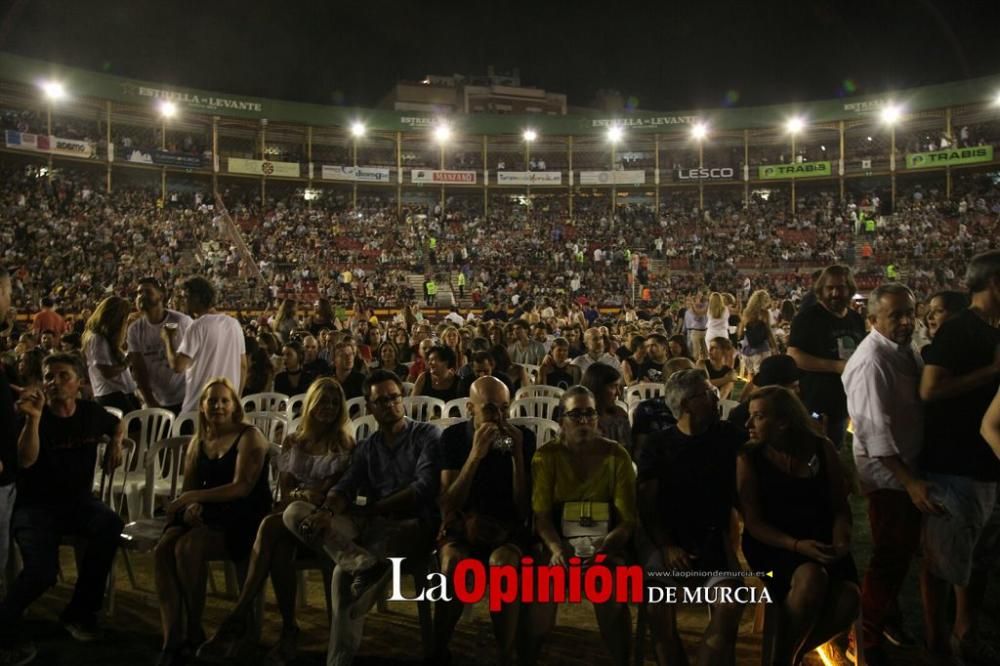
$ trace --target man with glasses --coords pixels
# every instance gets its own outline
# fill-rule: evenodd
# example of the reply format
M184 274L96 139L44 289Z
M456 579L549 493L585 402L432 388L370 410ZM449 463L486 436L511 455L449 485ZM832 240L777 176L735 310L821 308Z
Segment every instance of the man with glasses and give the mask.
M165 328L175 328L179 339L183 339L193 320L185 314L165 307L165 288L156 277L144 277L139 280L136 292L136 307L143 314L129 326L127 334L127 357L146 407L162 407L179 415L185 395L185 378L183 374L175 373L169 365L164 344L161 338L161 330Z
M435 425L407 419L402 403L403 389L400 379L390 371L377 369L364 380L363 389L368 411L378 423L378 429L359 443L353 454L351 465L319 508L304 502L292 502L282 515L286 527L305 543L324 550L336 564L332 581L332 616L327 662L328 666L345 666L351 663L360 646L365 615L376 600L376 595L392 571L388 557L425 558L429 556L439 520L436 504L438 486L436 454L441 432Z
M730 522L735 500L735 477L737 452L745 439L736 427L719 419L719 392L702 369L688 369L673 373L666 382L664 400L678 422L643 447L638 462L638 497L642 529L637 536L640 559L647 571L655 571L663 575L649 578L653 585L670 585L671 574L675 585L697 587L741 587L742 580L712 575L707 572L740 570L730 535ZM713 604L711 619L698 650L697 663L732 663L742 605ZM675 606L659 603L648 606L658 663L687 663L677 630Z
M531 492L530 463L536 447L534 432L525 428L512 426L507 420L510 398L509 389L494 376L482 376L472 383L469 395L470 420L452 425L443 432L441 442L441 490L440 503L444 516L444 530L439 542L440 569L450 578L457 564L464 559L474 557L488 564L517 566L530 544L530 532L527 521L531 514L530 499ZM516 603L507 604L492 616L498 652L498 664L512 663L520 606ZM435 626L435 663L448 663L447 646L463 610L462 602L439 602Z

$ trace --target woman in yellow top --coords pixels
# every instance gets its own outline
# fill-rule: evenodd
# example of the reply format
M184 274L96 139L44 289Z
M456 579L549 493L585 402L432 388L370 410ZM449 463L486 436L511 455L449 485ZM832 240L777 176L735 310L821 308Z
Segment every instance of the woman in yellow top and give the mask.
M539 448L532 460L533 495L532 504L537 532L542 542L541 562L557 566L566 566L570 558L578 554L587 564L600 553L606 555L605 564L610 567L623 564L636 522L636 479L631 457L620 444L602 436L598 429L598 414L594 395L582 385L568 388L562 397L562 431L558 438ZM608 534L589 543L578 544L577 550L561 532L560 520L564 503L580 501L610 504L610 521ZM599 626L615 664L628 664L631 629L628 605L623 603L611 602L594 606ZM549 603L534 603L532 607L533 618L529 643L530 663L538 656L542 641L555 622L557 605Z

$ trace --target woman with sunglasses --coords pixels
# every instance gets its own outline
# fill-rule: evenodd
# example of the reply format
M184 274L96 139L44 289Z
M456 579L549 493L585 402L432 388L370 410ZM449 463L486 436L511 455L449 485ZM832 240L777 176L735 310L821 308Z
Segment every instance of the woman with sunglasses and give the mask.
M200 647L199 657L207 659L234 656L247 633L250 613L269 575L273 585L283 624L280 640L268 656L272 663L284 663L295 658L298 630L295 619L296 584L293 563L297 548L303 547L284 525L282 518L283 506L291 501L301 500L317 506L323 502L328 491L341 476L349 463L354 444L343 390L333 378L324 377L315 381L307 391L301 419L296 431L285 438L278 461L281 504L276 511L263 520L257 533L247 578L236 606L223 622L215 636Z
M537 533L542 543L541 562L565 567L576 554L590 562L598 553L606 556L605 564L610 567L623 564L636 522L635 474L630 455L616 442L603 436L599 430L597 402L591 391L581 385L568 388L561 398L562 430L557 438L539 447L532 460L533 493L532 505ZM628 662L631 629L628 604L610 602L594 606L600 630L615 663L622 666ZM607 505L609 517L607 534L572 543L564 535L564 506L572 501ZM531 635L528 640L531 664L537 657L544 639L556 621L557 605L536 602L532 607Z

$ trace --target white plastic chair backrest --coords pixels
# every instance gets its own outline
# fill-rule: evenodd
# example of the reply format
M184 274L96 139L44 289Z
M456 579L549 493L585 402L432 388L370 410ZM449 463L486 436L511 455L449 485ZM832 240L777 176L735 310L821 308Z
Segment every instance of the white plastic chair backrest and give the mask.
M352 420L358 418L367 414L365 397L358 397L356 398L352 398L346 401L346 406L348 418Z
M455 424L467 421L468 419L461 417L445 417L433 420L430 423L437 426L443 430Z
M289 420L286 431L286 435L289 435L295 433L302 421L302 416Z
M620 400L616 400L615 404L627 413L630 409L630 405L624 401Z
M437 398L426 396L410 396L403 398L403 403L407 416L414 420L426 422L445 416L445 402Z
M154 443L169 436L174 420L173 412L160 408L147 408L133 411L125 415L122 421L123 432L135 441L137 448L137 452L128 471L136 471L143 461L145 453ZM138 423L138 433L134 434L131 432Z
M465 397L453 399L444 404L443 418L448 418L455 417L461 419L465 419L470 417L469 404L469 398Z
M118 408L110 406L105 406L104 409L110 414L114 416L120 420L122 419L124 414L122 410Z
M245 412L280 412L284 411L289 400L289 396L285 394L273 392L262 392L248 395L241 399L241 403Z
M644 400L663 395L665 390L664 384L655 382L641 382L626 388L625 395L625 401L630 405Z
M510 418L525 417L533 417L547 419L551 420L561 401L558 397L532 397L516 400L511 404L509 414Z
M170 434L171 437L177 437L185 435L193 435L196 430L199 413L196 411L184 412L175 417Z
M122 443L122 465L114 470L109 474L105 474L103 467L104 458L106 451L106 444L102 443L98 445L95 463L94 481L93 486L100 500L117 513L121 514L125 493L127 478L125 471L133 464L137 446L134 440L124 437ZM117 506L114 501L116 495L120 498Z
M549 419L533 417L512 417L507 422L516 426L523 426L530 430L535 434L536 442L536 448L542 446L556 437L560 431L560 427L558 423Z
M170 481L170 491L165 500L171 501L180 494L183 477L185 453L192 437L189 435L166 438L155 443L145 454L144 465L147 479L144 490L146 496L143 506L148 508L152 512L155 506L155 481L165 479ZM154 517L150 514L147 518Z
M736 407L740 404L738 401L730 400L720 400L719 405L721 417L723 419L727 419L732 409Z
M290 421L301 416L306 395L306 393L301 393L290 397L287 403L286 416Z
M378 429L378 424L373 415L365 415L351 421L354 432L355 441L360 442Z
M532 383L537 383L540 371L540 366L533 364L522 363L521 366L528 374L530 378Z
M250 412L245 415L245 421L254 425L261 431L269 442L279 444L283 441L287 425L286 417L283 414L275 412Z
M519 400L532 397L549 397L560 398L565 391L565 389L558 387L539 384L519 388L514 397L515 400Z
M403 389L403 393L404 397L411 396L413 392L414 387L414 383L404 381L402 383Z
M630 425L634 425L635 414L637 410L640 403L638 402L632 404L628 409L628 414Z

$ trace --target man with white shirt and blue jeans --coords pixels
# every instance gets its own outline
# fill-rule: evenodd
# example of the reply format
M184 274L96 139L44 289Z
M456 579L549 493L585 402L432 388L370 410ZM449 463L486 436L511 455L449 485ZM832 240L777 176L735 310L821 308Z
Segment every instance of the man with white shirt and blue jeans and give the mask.
M941 510L932 499L932 486L920 477L917 465L923 442L923 406L918 392L923 363L913 352L911 342L916 320L914 295L908 287L896 282L878 286L870 295L868 309L871 332L864 338L848 361L841 377L846 395L848 412L854 427L853 449L860 485L868 500L868 511L874 551L862 586L865 655L869 663L875 665L886 662L880 646L883 635L897 645L905 639L898 625L898 608L896 600L920 541L922 513L936 513Z
M143 277L138 282L136 297L136 306L143 314L129 326L127 334L127 350L129 363L146 407L162 407L179 415L185 395L185 380L183 375L173 371L169 365L161 335L163 328L176 328L179 340L183 338L192 321L187 315L165 307L165 289L156 277Z

